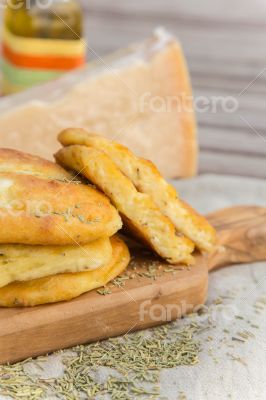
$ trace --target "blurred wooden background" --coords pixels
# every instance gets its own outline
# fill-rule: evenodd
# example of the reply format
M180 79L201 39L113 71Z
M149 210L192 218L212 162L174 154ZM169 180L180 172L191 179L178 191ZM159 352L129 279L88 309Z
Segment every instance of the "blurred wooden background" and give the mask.
M198 113L199 137L201 147L200 164L200 172L212 172L236 174L266 178L266 25L266 0L205 0L201 2L195 0L81 0L86 14L86 33L90 47L100 55L107 53L149 36L155 27L164 26L176 35L182 42L189 66L195 96L225 96L233 96L240 106L233 114L219 110L215 113L208 112ZM88 57L95 58L91 52Z

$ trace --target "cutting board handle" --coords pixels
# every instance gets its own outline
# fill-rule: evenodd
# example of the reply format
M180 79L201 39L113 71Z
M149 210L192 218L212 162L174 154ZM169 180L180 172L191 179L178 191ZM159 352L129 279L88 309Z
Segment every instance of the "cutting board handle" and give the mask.
M266 260L266 208L251 206L239 206L221 210L208 215L207 218L213 225L217 229L219 244L216 249L209 257L208 266L210 271L216 269L226 266L241 263L247 263Z

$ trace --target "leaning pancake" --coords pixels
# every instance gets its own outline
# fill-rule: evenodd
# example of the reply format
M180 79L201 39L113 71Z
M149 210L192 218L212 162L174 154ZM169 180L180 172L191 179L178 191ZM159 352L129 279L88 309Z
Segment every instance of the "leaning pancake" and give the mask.
M85 245L79 246L41 246L19 245L0 245L0 288L16 281L27 281L62 273L72 272L71 273L93 270L107 265L112 260L112 247L109 238L103 238Z
M13 172L21 174L31 175L41 177L48 179L67 181L72 180L74 176L55 163L49 161L33 155L18 151L12 149L0 148L0 173L5 172Z
M196 244L198 248L204 251L211 251L216 241L216 234L214 229L203 216L201 216L194 210L180 199L174 187L166 182L152 162L140 158L136 156L127 148L115 142L98 135L88 133L82 129L67 129L59 135L59 140L64 146L73 145L85 145L94 147L102 150L109 156L118 167L133 183L140 192L149 194L154 202L159 208L163 214L167 216L173 223L178 231L182 233L189 238Z
M5 307L32 306L70 300L86 292L103 286L123 272L129 263L130 257L128 249L124 242L115 236L111 241L113 250L112 261L105 266L97 270L86 272L61 274L26 282L13 283L0 289L0 306Z
M62 149L56 154L56 158L59 163L64 166L80 172L87 178L103 191L111 200L121 214L128 229L136 236L147 244L162 257L169 262L174 264L182 262L187 263L191 263L193 259L191 255L193 251L194 247L193 243L187 239L176 235L174 226L168 218L163 215L148 195L144 194L138 192L132 182L122 173L111 159L106 154L99 150L92 147L74 145Z
M39 245L62 245L85 244L103 237L113 236L121 227L122 223L117 211L110 203L109 199L93 187L88 185L40 178L36 176L5 172L0 174L0 243L9 243Z

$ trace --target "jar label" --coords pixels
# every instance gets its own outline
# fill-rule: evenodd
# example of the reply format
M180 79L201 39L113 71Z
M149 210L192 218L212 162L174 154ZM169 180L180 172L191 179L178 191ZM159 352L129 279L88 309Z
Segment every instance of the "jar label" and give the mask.
M63 73L82 66L86 61L86 43L83 39L71 40L46 39L36 38L29 38L17 36L13 34L5 27L3 33L2 53L3 57L3 80L4 92L14 92L57 77Z

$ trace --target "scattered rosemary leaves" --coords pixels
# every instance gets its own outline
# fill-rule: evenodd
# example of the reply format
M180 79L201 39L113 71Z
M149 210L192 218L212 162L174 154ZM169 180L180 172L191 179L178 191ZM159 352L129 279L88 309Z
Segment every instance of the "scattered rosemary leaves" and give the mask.
M112 293L110 289L108 287L104 287L104 288L97 290L97 293L101 295L108 295Z
M121 287L125 285L126 281L130 279L130 277L126 275L121 275L119 276L113 280L111 282L112 285L117 287Z
M0 366L0 394L16 399L23 399L37 400L42 398L45 393L45 387L42 388L38 381L35 380L27 374L25 373L24 368L24 363L20 363L10 366Z
M27 362L20 363L10 366L0 366L0 394L10 396L14 399L21 399L34 400L45 398L49 395L57 395L59 399L74 400L85 398L92 399L109 395L112 400L133 400L137 398L144 399L159 399L160 390L158 386L159 374L162 369L197 364L200 347L199 342L193 337L202 330L202 326L192 323L177 330L176 323L154 329L152 333L146 332L130 334L124 337L117 338L95 344L78 346L72 349L70 354L62 352L62 359L65 367L63 376L59 378L45 379L30 376L23 367ZM94 377L100 367L106 367L111 370L108 378L102 383Z

